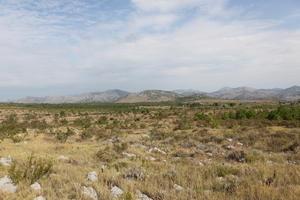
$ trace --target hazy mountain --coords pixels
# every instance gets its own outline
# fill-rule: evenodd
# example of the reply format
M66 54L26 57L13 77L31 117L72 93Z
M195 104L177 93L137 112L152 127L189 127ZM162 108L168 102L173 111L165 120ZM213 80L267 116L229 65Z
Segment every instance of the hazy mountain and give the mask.
M201 91L190 89L181 89L177 90L173 90L172 92L185 96L190 96L202 94L204 94L206 93Z
M243 100L250 100L271 99L293 101L300 100L300 86L294 86L289 88L283 89L278 88L270 89L258 89L246 87L242 87L234 88L226 87L214 92L206 93L191 89L187 90L176 90L172 91L154 90L147 90L140 92L134 93L130 93L125 91L119 90L109 90L104 92L92 93L70 96L60 96L38 97L28 97L21 99L16 100L12 102L19 103L48 103L52 104L59 103L73 103L96 102L120 102L124 103L147 102L160 102L164 101L185 100L201 99L210 97L222 99Z
M215 92L209 93L206 95L213 97L223 99L247 100L271 99L288 100L296 100L300 99L300 87L298 86L293 86L293 87L285 89L276 88L272 89L256 89L247 87L229 88L230 87L223 88Z
M61 103L74 103L95 102L114 102L118 100L123 97L127 96L129 93L125 91L119 90L108 90L104 92L92 93L70 96L59 96L39 97L28 97L14 101L16 103L48 103L52 104Z
M118 102L125 103L144 102L155 102L172 101L176 100L178 98L183 97L183 95L178 94L174 92L169 91L157 90L147 90L145 91L144 91L136 93L132 93L125 97L120 99Z
M300 100L300 86L294 86L289 88L288 88L281 91L279 97L278 97L279 99L291 101Z

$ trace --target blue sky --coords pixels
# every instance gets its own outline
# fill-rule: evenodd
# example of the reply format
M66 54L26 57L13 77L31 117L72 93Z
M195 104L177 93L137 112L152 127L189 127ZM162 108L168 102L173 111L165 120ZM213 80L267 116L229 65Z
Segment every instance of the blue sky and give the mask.
M294 0L105 0L0 0L0 99L8 99L26 96L66 95L117 88L132 91L148 89L166 89L166 90L191 88L206 91L213 91L225 86L235 87L244 86L263 88L287 87L300 84L300 1Z

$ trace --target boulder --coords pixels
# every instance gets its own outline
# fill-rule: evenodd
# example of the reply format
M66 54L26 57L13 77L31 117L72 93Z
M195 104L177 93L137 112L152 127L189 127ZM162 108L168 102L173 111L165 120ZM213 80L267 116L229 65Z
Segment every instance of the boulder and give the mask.
M8 157L0 158L0 164L4 165L5 166L11 166L12 162L12 158L9 156Z
M96 191L93 187L89 187L83 186L81 189L83 194L86 196L87 196L94 200L98 200L98 195Z
M90 172L89 172L87 176L88 181L94 182L98 180L98 173L94 171Z
M0 190L4 191L5 192L12 193L16 193L17 189L17 187L12 181L9 176L6 176L0 179Z
M149 197L145 194L144 195L141 191L137 190L137 196L139 200L153 200L153 199Z
M41 190L41 186L38 182L34 182L36 183L33 183L30 187L34 190L36 191Z
M119 198L124 192L122 189L116 186L114 186L113 188L112 186L111 192L111 196L114 198Z

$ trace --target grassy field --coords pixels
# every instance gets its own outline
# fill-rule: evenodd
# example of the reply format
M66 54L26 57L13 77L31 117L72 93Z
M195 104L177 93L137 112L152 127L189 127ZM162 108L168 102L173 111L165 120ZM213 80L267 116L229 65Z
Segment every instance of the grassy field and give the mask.
M281 103L270 101L257 102L253 101L220 101L186 102L134 104L79 104L43 105L0 104L0 158L12 157L11 166L0 165L0 179L8 174L17 188L16 193L8 193L0 190L0 200L31 200L41 195L48 200L80 199L85 200L93 199L83 193L83 186L92 187L97 194L97 198L105 200L116 199L133 200L138 199L173 200L297 200L300 195L300 105L296 103ZM124 192L114 198L111 189L116 186ZM93 181L87 179L88 172L96 172L99 178ZM37 181L41 186L41 190L34 190L29 186Z

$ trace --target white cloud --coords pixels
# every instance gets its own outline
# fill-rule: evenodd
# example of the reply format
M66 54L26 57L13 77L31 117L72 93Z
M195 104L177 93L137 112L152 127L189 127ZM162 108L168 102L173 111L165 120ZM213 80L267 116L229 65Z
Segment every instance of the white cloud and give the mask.
M72 16L49 13L42 15L37 11L25 9L23 5L19 5L14 0L11 6L0 6L0 11L5 14L0 15L0 86L52 87L58 85L73 85L100 90L112 88L119 88L132 90L152 88L171 89L179 88L214 89L228 85L233 86L246 85L256 87L282 87L299 84L300 64L300 30L283 30L275 29L276 22L272 21L259 19L247 20L236 19L232 20L220 20L210 17L219 13L232 13L226 7L225 0L179 0L156 0L132 0L137 8L128 15L113 21L106 21L102 20L94 25L85 27L88 17L78 15ZM90 5L69 4L64 6L58 1L41 1L45 3L36 5L40 8L53 9L63 12L82 12L75 9L88 9ZM178 23L185 15L177 11L184 8L196 7L205 11L186 21ZM81 28L71 26L74 23ZM282 78L283 74L289 78Z
M228 0L132 0L132 2L137 9L142 11L151 12L172 12L185 9L197 8L203 11L207 14L212 15L219 15L224 14L225 11L224 8Z

